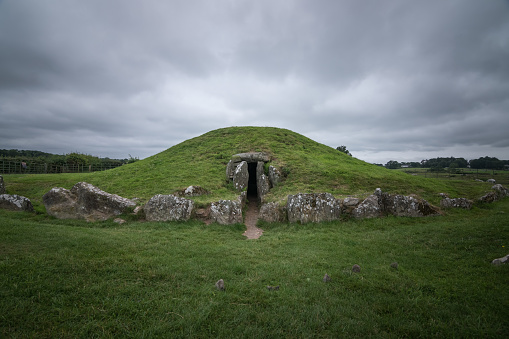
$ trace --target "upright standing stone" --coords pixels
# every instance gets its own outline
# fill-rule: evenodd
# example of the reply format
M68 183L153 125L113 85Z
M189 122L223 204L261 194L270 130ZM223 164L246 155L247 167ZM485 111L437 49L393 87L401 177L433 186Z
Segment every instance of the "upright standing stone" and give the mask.
M281 181L281 178L282 176L279 170L273 166L269 166L269 171L268 175L271 186L274 187Z
M270 189L270 185L268 177L264 174L264 163L262 162L258 162L257 165L257 169L256 173L257 177L256 179L257 183L257 188L258 198L262 203L263 201L263 197L268 193Z
M242 161L237 167L234 172L233 178L233 182L234 186L237 191L242 191L248 187L249 179L248 164L246 161Z

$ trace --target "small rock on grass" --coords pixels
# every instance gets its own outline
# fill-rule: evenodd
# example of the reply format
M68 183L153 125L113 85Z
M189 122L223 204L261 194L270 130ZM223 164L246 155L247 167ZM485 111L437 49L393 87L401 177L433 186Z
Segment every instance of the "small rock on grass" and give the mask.
M223 291L225 290L225 286L224 281L225 280L221 279L217 281L215 285L218 290Z
M492 263L494 265L499 265L504 264L508 262L509 262L509 254L504 257L498 258L493 260Z
M278 290L279 290L279 286L267 286L267 288L269 291Z
M359 273L361 270L360 266L356 264L352 266L352 272L355 273Z
M330 282L331 280L330 276L326 273L323 278L323 282Z
M396 262L394 262L390 264L390 268L391 267L395 269L398 269L398 263Z

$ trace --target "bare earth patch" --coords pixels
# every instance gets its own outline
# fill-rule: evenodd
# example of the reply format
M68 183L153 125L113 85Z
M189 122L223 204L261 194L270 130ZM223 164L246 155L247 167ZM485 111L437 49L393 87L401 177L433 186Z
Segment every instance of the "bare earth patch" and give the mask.
M248 203L248 207L245 215L245 219L246 231L242 234L249 239L257 239L263 234L263 230L255 226L258 219L258 215L259 211L256 199L252 198Z

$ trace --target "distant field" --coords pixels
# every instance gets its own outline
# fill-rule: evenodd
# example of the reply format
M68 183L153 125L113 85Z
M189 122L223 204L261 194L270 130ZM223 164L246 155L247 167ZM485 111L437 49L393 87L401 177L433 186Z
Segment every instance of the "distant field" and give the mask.
M478 179L485 181L489 179L495 179L497 183L499 183L505 186L509 184L509 171L505 170L487 170L465 169L459 169L454 173L450 173L446 171L439 172L435 172L428 168L401 168L394 171L398 171L403 172L408 174L422 176L428 178L434 178L450 180L466 180L470 181Z

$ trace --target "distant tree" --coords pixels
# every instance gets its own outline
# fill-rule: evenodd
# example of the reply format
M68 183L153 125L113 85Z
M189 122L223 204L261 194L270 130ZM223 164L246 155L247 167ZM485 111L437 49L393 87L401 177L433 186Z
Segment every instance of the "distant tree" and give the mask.
M336 148L336 150L337 150L348 155L352 156L352 154L347 150L346 146L343 145Z
M392 160L386 163L385 167L389 169L396 169L401 167L401 164L399 162Z
M402 162L400 163L401 167L413 168L417 168L421 167L421 164L418 162Z
M434 158L427 160L422 160L421 162L421 166L427 168L443 168L450 167L451 163L455 163L457 168L465 168L468 166L468 162L466 159L462 158L458 158L452 157L447 158L437 157L439 158Z
M127 159L126 163L133 163L140 160L139 159L138 157L132 157L130 153L129 155L129 159Z
M66 162L71 165L87 165L88 163L87 158L85 155L78 153L74 152L66 155Z
M458 164L455 162L451 163L450 163L448 167L448 171L449 173L454 174L458 173Z
M482 157L478 159L476 159L470 160L470 167L476 169L504 169L504 161L499 160L498 158L493 157L489 157L485 156L487 157Z

